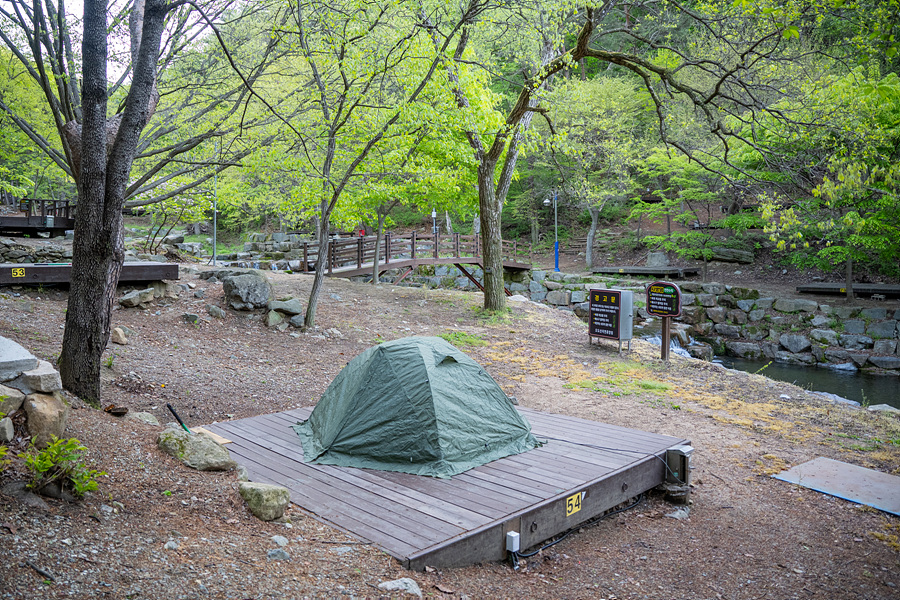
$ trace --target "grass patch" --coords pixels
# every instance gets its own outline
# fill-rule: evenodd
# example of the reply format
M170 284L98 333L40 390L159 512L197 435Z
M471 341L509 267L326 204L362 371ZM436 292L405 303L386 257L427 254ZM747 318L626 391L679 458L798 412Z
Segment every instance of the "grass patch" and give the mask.
M458 331L450 331L437 335L451 344L457 347L470 346L476 347L485 346L489 343L485 339L480 336Z

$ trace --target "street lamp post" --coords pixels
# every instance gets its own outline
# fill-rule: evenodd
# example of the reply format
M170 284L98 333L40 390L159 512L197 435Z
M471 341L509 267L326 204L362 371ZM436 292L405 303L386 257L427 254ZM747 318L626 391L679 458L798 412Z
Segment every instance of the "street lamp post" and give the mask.
M558 230L558 213L557 209L558 195L558 190L553 190L553 199L548 198L543 201L543 205L549 207L552 201L554 212L554 233L555 241L554 245L555 263L555 271L559 273L559 253Z

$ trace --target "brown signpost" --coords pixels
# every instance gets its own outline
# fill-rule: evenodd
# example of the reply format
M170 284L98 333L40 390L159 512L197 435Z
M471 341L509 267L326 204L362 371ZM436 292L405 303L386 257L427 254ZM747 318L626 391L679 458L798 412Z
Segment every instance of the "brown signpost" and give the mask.
M648 285L646 289L646 313L656 316L662 317L661 342L661 359L667 361L669 357L670 337L670 319L681 315L681 293L679 288L675 283L657 281Z

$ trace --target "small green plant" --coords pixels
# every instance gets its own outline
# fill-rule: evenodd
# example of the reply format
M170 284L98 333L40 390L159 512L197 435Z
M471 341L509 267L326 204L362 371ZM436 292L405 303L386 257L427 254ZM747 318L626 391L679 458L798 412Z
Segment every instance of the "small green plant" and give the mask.
M45 449L38 451L32 445L32 450L19 456L25 459L27 468L32 473L32 478L27 487L34 490L39 490L50 484L59 483L63 488L68 489L78 498L82 498L88 492L95 491L98 486L96 478L107 473L87 468L81 458L86 449L77 438L61 439L53 436L50 444Z
M172 496L172 492L170 490L166 490L162 492L162 495L169 497Z
M107 368L112 369L116 355L112 353L105 359L104 364Z
M764 365L754 372L756 374L760 374L772 364L772 361L770 361Z
M5 470L5 468L11 461L5 458L8 452L8 448L5 446L0 446L0 474Z
M467 346L485 346L488 342L480 336L458 331L449 331L438 335L443 339L453 345L458 347Z

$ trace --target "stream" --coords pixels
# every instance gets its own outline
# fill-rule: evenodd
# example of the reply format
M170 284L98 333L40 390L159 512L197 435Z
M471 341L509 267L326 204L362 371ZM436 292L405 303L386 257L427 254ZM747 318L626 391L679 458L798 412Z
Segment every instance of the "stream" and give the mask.
M833 394L865 405L886 404L900 409L900 377L893 375L882 375L858 371L843 371L822 367L810 367L780 363L768 360L754 361L727 356L716 356L713 361L731 369L760 374L775 380L794 384L809 390ZM654 319L635 326L634 336L660 345L660 320ZM687 354L673 339L671 352L683 355Z

